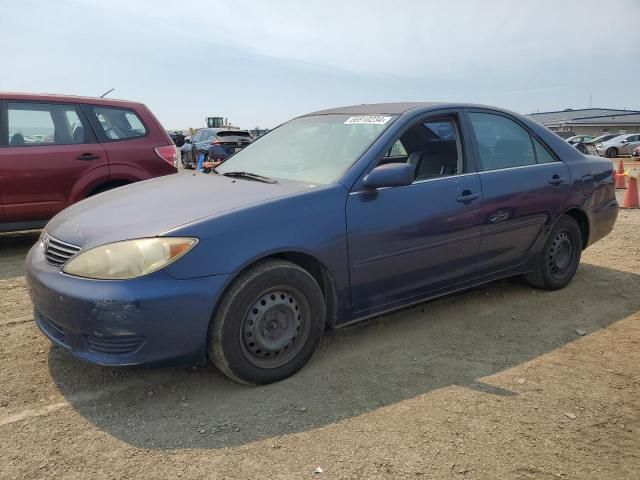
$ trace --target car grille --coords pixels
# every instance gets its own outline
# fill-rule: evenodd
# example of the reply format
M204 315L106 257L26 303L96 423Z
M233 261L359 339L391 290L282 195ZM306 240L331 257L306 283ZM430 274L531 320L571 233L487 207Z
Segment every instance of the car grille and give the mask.
M80 251L81 247L61 241L51 236L45 232L42 237L42 241L44 245L44 254L48 263L55 266L61 266L70 258Z

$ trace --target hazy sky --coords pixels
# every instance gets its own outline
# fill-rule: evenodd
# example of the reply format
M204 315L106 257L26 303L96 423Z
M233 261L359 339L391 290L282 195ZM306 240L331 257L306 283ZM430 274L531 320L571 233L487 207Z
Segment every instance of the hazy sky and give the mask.
M540 110L588 107L591 94L593 106L640 109L640 0L580 1L536 0L526 1L328 0L210 1L118 0L0 0L0 39L1 51L0 90L75 94L97 96L115 86L113 97L140 101L148 105L167 128L202 127L206 116L223 115L241 127L273 126L298 114L332 106L385 101L468 101L500 106L524 113Z

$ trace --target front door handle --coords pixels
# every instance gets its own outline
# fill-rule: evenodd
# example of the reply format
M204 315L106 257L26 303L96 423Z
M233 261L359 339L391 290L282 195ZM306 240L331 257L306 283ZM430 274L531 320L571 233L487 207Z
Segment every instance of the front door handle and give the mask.
M462 195L458 196L457 199L458 202L468 204L479 198L479 193L473 193L468 190L462 191Z
M559 185L565 183L566 179L556 174L549 180L549 184L554 185Z
M100 158L100 155L98 155L91 153L85 153L80 155L79 154L76 158L79 160L83 160L86 161L98 159Z

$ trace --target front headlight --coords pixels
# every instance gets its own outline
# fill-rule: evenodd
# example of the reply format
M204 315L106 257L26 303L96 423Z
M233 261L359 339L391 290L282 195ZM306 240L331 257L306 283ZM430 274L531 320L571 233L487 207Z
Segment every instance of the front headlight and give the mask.
M72 275L95 279L113 280L130 279L149 274L167 266L189 251L198 241L194 238L162 237L155 238L145 238L123 241L99 246L80 253L69 261L63 268L63 272Z

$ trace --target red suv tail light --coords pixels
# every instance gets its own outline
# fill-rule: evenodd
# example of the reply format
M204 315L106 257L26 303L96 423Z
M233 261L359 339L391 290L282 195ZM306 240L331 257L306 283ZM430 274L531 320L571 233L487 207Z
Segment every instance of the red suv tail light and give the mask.
M177 158L177 150L175 145L169 145L165 146L161 146L154 149L156 154L162 159L171 165L175 167Z

